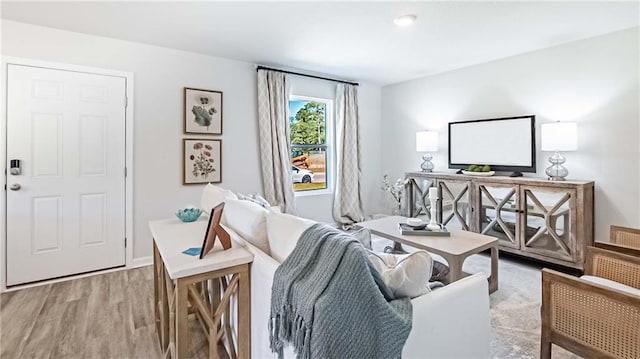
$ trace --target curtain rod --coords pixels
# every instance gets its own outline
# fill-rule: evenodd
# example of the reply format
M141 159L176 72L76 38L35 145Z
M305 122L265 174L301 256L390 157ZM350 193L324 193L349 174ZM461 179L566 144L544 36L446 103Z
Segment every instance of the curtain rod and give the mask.
M295 75L300 76L307 77L324 80L335 82L348 84L356 86L359 86L359 84L355 82L351 82L347 81L324 77L313 75L295 72L278 69L262 66L257 66L257 67L256 71L263 70L268 70L278 72Z

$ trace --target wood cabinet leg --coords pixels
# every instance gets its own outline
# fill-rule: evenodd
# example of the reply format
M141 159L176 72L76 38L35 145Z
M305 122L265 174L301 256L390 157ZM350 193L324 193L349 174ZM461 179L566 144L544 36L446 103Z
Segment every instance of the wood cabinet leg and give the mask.
M161 329L160 315L159 302L160 298L159 297L159 284L163 284L159 280L159 269L158 252L154 241L152 251L153 249L153 268L154 290L154 317L156 324L156 332L159 336Z
M158 271L156 280L158 295L158 299L156 303L159 317L159 329L158 334L162 352L167 350L170 341L169 332L170 321L169 314L169 300L167 290L165 283L166 279L166 274L165 267L158 252Z
M498 290L498 277L499 279L498 272L499 274L498 266L499 252L497 245L491 248L491 273L489 279L489 293L492 293Z
M238 298L238 358L247 359L251 358L251 303L250 280L250 265L246 265L246 269L240 271L239 275Z
M190 283L178 279L176 285L176 292L175 294L176 298L175 307L175 333L176 359L183 359L187 358L189 341L188 330L188 284Z

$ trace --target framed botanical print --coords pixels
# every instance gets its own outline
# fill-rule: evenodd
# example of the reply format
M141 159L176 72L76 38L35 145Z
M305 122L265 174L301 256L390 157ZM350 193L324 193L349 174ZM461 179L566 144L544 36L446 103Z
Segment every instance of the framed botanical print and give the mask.
M183 184L219 183L222 181L221 146L221 140L203 139L183 139Z
M184 134L201 134L222 135L223 93L220 91L189 88L185 87L183 96L184 102Z

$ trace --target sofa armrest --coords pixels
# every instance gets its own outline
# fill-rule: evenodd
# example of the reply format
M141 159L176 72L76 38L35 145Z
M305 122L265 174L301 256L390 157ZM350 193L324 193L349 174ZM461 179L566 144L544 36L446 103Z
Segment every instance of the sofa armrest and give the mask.
M234 231L223 225L227 230L234 241L248 250L254 257L251 268L251 345L253 358L275 358L275 354L270 351L270 345L268 327L270 313L271 289L275 272L280 263L257 247L245 240ZM285 358L296 358L290 346L285 349Z
M412 299L413 309L413 318L412 329L403 350L402 358L490 358L490 339L491 331L489 305L488 283L486 277L482 274L478 273L416 298Z

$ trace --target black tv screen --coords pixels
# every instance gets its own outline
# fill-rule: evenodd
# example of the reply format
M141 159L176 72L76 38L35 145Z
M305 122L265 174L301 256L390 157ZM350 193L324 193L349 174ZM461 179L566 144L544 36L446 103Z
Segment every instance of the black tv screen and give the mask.
M535 119L535 115L452 122L448 124L449 149L448 147L449 168L456 169L463 169L473 164L478 165L489 165L494 171L536 172Z

